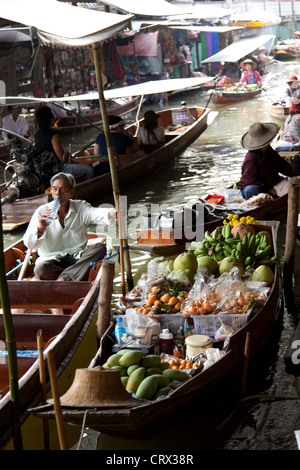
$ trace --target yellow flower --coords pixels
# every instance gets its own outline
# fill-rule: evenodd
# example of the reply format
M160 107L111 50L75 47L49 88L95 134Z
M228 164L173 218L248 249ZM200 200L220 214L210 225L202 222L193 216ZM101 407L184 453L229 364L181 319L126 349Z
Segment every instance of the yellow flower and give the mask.
M232 223L233 226L237 225L239 223L238 220L233 220Z
M228 220L231 220L232 218L232 214L229 214L227 217Z
M225 225L226 226L228 222L225 220L223 220L223 225Z
M238 220L239 217L236 213L234 216L233 214L233 219Z
M246 218L245 217L241 217L240 220L241 223L246 223Z

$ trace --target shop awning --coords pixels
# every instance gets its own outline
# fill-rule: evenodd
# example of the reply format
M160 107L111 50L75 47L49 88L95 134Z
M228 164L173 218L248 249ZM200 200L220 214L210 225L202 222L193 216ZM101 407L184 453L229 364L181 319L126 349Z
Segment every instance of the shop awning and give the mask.
M97 42L104 41L130 27L132 15L124 15L100 12L84 8L77 7L54 0L0 0L0 16L5 19L14 22L32 26L37 29L39 39L41 43L46 45L85 46Z
M164 0L152 0L148 2L145 0L141 1L133 0L100 0L104 3L110 6L118 9L124 12L130 13L135 15L151 17L165 17L174 15L178 15L182 14L182 9Z
M275 39L275 35L263 35L247 38L242 38L225 48L216 54L206 59L201 62L202 64L206 63L219 62L237 62L242 58L250 54L258 48L269 43L269 48L271 48L273 43Z
M164 80L158 80L150 81L134 85L111 89L112 90L104 90L104 98L107 100L111 99L124 98L134 96L140 96L152 94L161 93L199 86L209 81L213 80L213 77L194 77L192 78L184 78ZM34 104L38 102L41 103L46 103L54 101L58 103L68 101L68 102L75 101L90 101L99 99L98 92L94 92L60 98L36 98L23 96L11 97L0 96L0 105L4 106L17 104L26 105Z

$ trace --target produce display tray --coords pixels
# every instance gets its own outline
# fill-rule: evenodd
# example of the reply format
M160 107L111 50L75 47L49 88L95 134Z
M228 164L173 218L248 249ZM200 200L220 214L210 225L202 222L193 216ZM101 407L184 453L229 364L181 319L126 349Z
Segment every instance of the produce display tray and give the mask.
M247 323L250 312L243 314L229 314L227 313L215 315L207 314L209 315L190 315L193 319L196 334L201 334L209 336L214 337L216 332L219 328L221 326L221 322L226 325L231 327L235 330L241 328Z

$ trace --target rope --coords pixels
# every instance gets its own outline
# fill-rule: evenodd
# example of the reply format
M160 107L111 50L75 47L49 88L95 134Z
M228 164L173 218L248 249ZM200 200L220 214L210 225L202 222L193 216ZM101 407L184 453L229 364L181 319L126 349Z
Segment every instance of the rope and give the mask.
M120 265L120 248L118 245L116 248L116 253L110 256L106 257L99 261L95 262L90 262L90 266L95 270L96 269L96 265L103 262L105 260L107 260L115 258L117 255L118 257L118 262ZM124 250L130 249L129 248L128 244L127 246L123 247L123 251Z

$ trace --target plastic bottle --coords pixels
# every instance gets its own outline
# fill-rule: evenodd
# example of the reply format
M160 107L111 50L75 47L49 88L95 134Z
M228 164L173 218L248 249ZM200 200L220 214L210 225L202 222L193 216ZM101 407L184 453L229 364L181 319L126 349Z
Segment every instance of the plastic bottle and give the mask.
M192 334L192 329L187 320L187 318L184 323L184 327L183 329L184 333L184 337L186 338Z
M173 353L173 334L168 330L170 329L163 329L159 336L160 340L160 345L161 353L169 354L172 355Z
M57 216L58 211L60 204L60 199L58 198L55 200L54 200L52 205L50 214L49 215L46 220L47 223L49 224L53 222L53 220L55 220Z
M115 337L118 344L122 344L126 342L127 337L127 333L126 328L123 321L123 318L119 317L116 320L116 326L114 331L115 333Z

